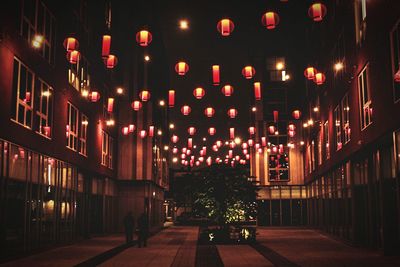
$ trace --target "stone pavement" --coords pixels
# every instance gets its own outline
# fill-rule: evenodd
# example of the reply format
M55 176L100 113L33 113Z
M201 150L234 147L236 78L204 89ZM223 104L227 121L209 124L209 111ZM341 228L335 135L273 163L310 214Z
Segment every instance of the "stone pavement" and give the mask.
M143 248L123 246L123 236L113 236L88 240L75 245L60 248L5 264L4 266L55 266L59 267L66 266L136 266L140 267L151 266L161 267L165 266L180 267L212 267L217 266L240 267L250 266L257 267L268 267L272 266L283 267L339 267L344 266L359 267L369 267L400 266L400 257L383 257L380 252L352 247L313 230L298 228L274 228L258 227L257 243L253 245L202 245L197 243L198 227L172 226L149 238L147 247ZM106 257L94 257L97 255L108 254L116 248L123 248ZM96 261L90 260L96 258Z

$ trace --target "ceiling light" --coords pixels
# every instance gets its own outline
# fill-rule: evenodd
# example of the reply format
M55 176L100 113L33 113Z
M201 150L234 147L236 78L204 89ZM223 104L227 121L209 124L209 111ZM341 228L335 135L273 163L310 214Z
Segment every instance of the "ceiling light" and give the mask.
M180 29L183 30L187 30L189 27L188 21L186 20L180 20L179 25Z
M160 106L165 106L165 101L164 100L160 100L159 103Z
M145 55L144 58L144 59L146 62L150 61L150 56L149 55Z
M277 62L276 65L276 69L279 70L283 70L284 68L284 63L282 62Z
M169 126L170 129L174 129L175 127L175 126L172 122Z
M122 93L123 95L124 89L122 87L118 87L116 90L117 94L121 95Z

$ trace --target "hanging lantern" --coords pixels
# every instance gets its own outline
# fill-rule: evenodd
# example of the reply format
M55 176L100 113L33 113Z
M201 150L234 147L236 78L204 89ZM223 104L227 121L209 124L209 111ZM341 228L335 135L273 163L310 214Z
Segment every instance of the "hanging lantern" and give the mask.
M242 148L245 149L249 148L248 147L248 144L245 142L242 143Z
M233 86L229 85L226 85L222 87L221 92L226 96L231 96L233 94L234 90Z
M111 36L109 35L103 35L102 40L102 58L108 58L109 54L110 56L111 40Z
M189 70L189 65L185 62L182 61L178 62L175 66L175 70L178 74L178 75L182 76L186 74Z
M90 92L89 96L89 100L92 102L96 102L100 100L100 93L96 91L91 91L93 92Z
M217 145L213 145L212 148L214 152L218 152L218 148Z
M279 23L280 19L278 14L274 12L266 12L262 17L262 24L269 30L274 29Z
M314 78L314 82L318 85L322 85L325 81L326 78L324 74L320 72L318 73L316 73Z
M143 90L139 93L139 97L142 102L144 102L149 101L149 100L151 96L150 92L147 90Z
M252 79L255 74L256 73L254 68L251 66L245 66L242 70L242 75L247 79Z
M169 90L168 95L168 105L170 108L174 107L175 101L175 91L173 90Z
M178 148L174 147L172 150L173 155L174 154L177 154L178 152Z
M232 141L235 137L235 129L234 128L230 128L229 132L230 134L230 139L232 139Z
M194 95L196 99L201 99L203 98L205 94L205 90L203 88L199 87L195 89L194 88L193 95Z
M247 141L249 147L253 147L254 145L254 140L253 139L249 139L248 142Z
M300 118L301 114L300 110L294 110L292 113L293 118L297 120L298 119Z
M68 52L80 49L79 48L79 43L77 39L73 37L68 37L64 40L63 44L67 52Z
M206 162L209 167L212 163L212 158L210 157L208 157L206 161Z
M327 12L327 9L325 5L321 3L315 3L311 5L308 11L308 13L309 17L313 19L313 21L318 22L322 21L325 16Z
M128 124L129 133L133 133L135 129L135 125L134 124L130 124L129 126Z
M108 98L107 105L107 110L109 113L113 112L114 102L114 98Z
M307 67L304 72L304 75L307 79L312 80L314 79L315 75L317 72L318 71L314 68L312 67Z
M194 127L189 127L188 130L189 135L193 136L196 132L196 128Z
M252 126L248 128L248 131L250 135L254 135L255 133L255 127Z
M242 151L244 155L247 155L248 154L248 150L247 149L243 149ZM247 144L247 143L246 142L246 144Z
M151 137L155 136L154 135L154 126L149 126L148 136Z
M288 133L289 137L294 137L295 135L295 131L293 130L289 130Z
M125 126L127 127L123 127L122 130L122 134L124 135L128 135L129 133L129 127Z
M253 88L254 86L254 94L255 100L261 100L261 83L259 82L255 82Z
M149 45L151 43L152 39L152 35L149 31L145 30L140 30L136 35L136 40L139 45L144 47Z
M262 147L265 147L267 144L266 137L261 137L261 143Z
M260 144L258 143L256 143L254 147L254 148L258 150L260 148Z
M229 158L233 158L233 151L231 150L228 151L228 156Z
M144 138L148 135L147 134L146 130L141 130L140 133L140 137L142 138Z
M276 129L275 126L271 125L268 127L269 134L271 135L275 134Z
M136 100L131 103L131 107L136 111L140 110L142 107L142 103L140 101Z
M229 109L227 113L230 118L234 118L238 115L238 111L236 109L232 108L230 109Z
M277 123L279 118L279 112L276 110L274 110L273 113L274 122Z
M250 154L246 154L246 159L249 160L250 158Z
M80 52L76 50L71 50L73 51L68 51L67 54L67 58L69 62L69 63L73 64L77 64L77 63L80 59Z
M204 110L204 114L208 117L210 118L214 116L215 112L214 108L210 107L208 107Z
M216 134L216 129L214 127L210 127L208 130L209 135L212 136Z
M179 137L176 135L172 135L171 140L173 143L177 143L179 141Z
M197 160L195 163L196 166L199 166L200 164L199 160L198 162Z
M273 153L277 153L278 151L278 147L274 146L273 145L272 150Z
M220 140L219 140L217 142L216 140L216 145L219 149L222 145L222 141Z
M188 148L192 148L193 142L192 138L188 138L188 140L187 144ZM190 150L186 150L188 151L187 152L189 151L189 155L190 154Z
M108 55L108 57L104 59L104 62L106 66L106 68L111 69L115 67L117 65L118 61L117 57L114 55L110 55L112 54Z
M184 105L183 107L182 105L181 112L182 114L186 116L190 114L191 110L190 106L186 105Z
M213 65L212 68L212 75L213 85L216 86L220 84L220 66L218 65Z
M182 153L186 154L187 150L187 148L183 147L185 148L182 148L181 152L182 150Z
M233 149L234 147L235 149L236 143L233 141L232 141L229 143L229 147Z
M234 28L234 24L231 20L227 19L223 19L219 21L217 25L217 30L220 32L223 37L228 36L233 32Z
M288 130L290 131L294 131L296 128L294 124L293 123L289 123L291 124L288 124Z

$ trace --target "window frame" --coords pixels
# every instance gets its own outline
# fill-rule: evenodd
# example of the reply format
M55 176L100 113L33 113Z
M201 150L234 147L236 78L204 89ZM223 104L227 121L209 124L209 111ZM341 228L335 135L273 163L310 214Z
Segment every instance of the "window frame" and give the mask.
M89 121L88 117L83 113L81 111L79 118L80 116L80 128L81 126L79 133L79 154L83 156L87 157L87 132Z
M52 135L53 115L53 96L54 92L53 87L52 87L44 81L38 77L38 81L40 90L38 97L39 101L38 106L38 110L36 110L36 114L38 117L38 126L36 132L40 135L46 138L51 139L52 139ZM46 110L46 114L42 113L43 100L43 88L44 84L47 88L47 92L49 92L47 96L44 96L45 97L47 97ZM42 131L42 120L46 121L46 126L50 126L50 136L45 135Z
M342 148L343 144L342 131L342 125L341 110L340 105L337 105L334 110L334 118L335 136L335 145L336 151L338 151Z
M349 96L349 95L347 92L342 99L341 101L342 119L341 124L342 122L343 134L343 139L342 137L343 145L344 145L350 142L351 138L350 116Z
M400 102L400 82L398 83L399 89L397 90L399 90L398 94L396 94L396 82L394 78L397 73L400 75L400 20L399 18L390 32L391 55L392 73L393 91L393 95L394 103L396 103ZM397 59L395 59L394 34L397 33ZM395 61L397 61L398 65L396 68L395 64Z
M67 115L67 125L69 125L69 127L67 135L67 143L66 147L76 152L78 151L79 130L79 111L71 102L67 102L67 110L68 108ZM72 120L71 122L72 116L72 109L75 113L76 111L75 120L75 127L76 131L75 132L71 130ZM72 139L72 142L70 140ZM71 142L72 143L72 147L71 144Z
M324 128L324 135L325 153L325 158L326 160L330 159L330 143L329 126L329 120L326 120L323 126Z
M369 83L369 63L367 63L362 69L358 75L357 78L358 91L359 99L360 122L361 131L362 131L372 124L373 120L372 119L372 104L370 88ZM368 114L369 118L369 122L370 123L366 124L366 114ZM369 100L364 103L365 96L365 93L367 93L368 99ZM361 85L360 78L362 78L362 87ZM365 72L365 79L361 77L363 77L363 76ZM368 113L366 113L365 109L368 109ZM367 88L365 89L365 84Z

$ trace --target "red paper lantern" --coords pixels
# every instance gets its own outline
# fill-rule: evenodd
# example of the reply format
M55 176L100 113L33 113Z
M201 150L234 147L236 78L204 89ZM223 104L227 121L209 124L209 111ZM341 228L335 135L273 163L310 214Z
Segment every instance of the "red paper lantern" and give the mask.
M118 61L117 57L114 55L110 55L112 54L108 55L108 57L104 59L104 62L106 66L106 68L111 69L115 67L117 65Z
M256 72L254 68L251 66L245 66L242 70L242 75L247 79L252 79Z
M264 148L267 144L267 142L266 137L261 137L261 144Z
M143 103L144 102L149 101L149 100L151 96L150 92L147 90L143 90L139 93L139 97Z
M122 130L122 134L124 135L128 135L129 133L129 127L125 126L127 127L123 127Z
M214 116L215 112L214 108L210 107L208 107L204 110L204 114L208 117L209 117L209 118Z
M326 78L324 74L320 72L319 72L315 74L314 81L317 85L322 85L325 81Z
M222 141L218 140L217 139L216 143L215 143L218 148L220 148L222 145ZM232 127L232 129L233 129L233 128Z
M49 126L43 126L42 128L42 132L45 136L50 137L51 135L51 127Z
M288 130L290 131L294 131L296 128L294 124L293 123L289 123L291 124L288 124Z
M108 98L107 105L107 111L111 113L112 111L113 113L114 99L115 98Z
M277 123L279 119L279 112L276 110L274 110L273 113L274 122Z
M139 45L144 47L149 45L151 43L152 39L152 35L149 31L145 30L140 30L136 35L136 40Z
M196 99L201 99L203 98L205 94L205 90L203 88L199 87L195 89L194 88L193 95L194 95Z
M276 129L275 126L272 125L268 127L269 134L271 135L275 134Z
M71 50L73 51L68 51L67 54L67 58L69 62L69 63L73 64L77 64L77 63L80 59L80 52L76 50Z
M247 149L248 147L248 145L245 141L243 144L242 142L242 147L243 149Z
M270 30L275 28L279 23L280 19L278 14L274 12L266 12L262 17L262 23L266 28Z
M254 135L255 133L255 127L252 126L248 128L248 131L250 135Z
M77 50L79 49L79 43L77 39L73 37L68 37L64 40L63 44L65 48L68 51L66 52Z
M221 92L226 96L231 96L233 94L234 90L233 86L229 85L226 85L222 87Z
M255 100L261 100L261 83L259 82L255 82L254 85L254 92Z
M142 138L144 138L148 135L147 134L146 130L141 130L140 133L140 137Z
M288 134L290 137L294 137L295 135L295 131L294 130L290 130L289 129Z
M89 96L89 100L92 102L96 102L100 100L100 93L96 91L91 91L93 92L90 92Z
M217 130L213 127L210 127L208 130L209 135L211 136L215 135L216 131Z
M234 118L238 115L238 111L236 109L232 108L230 109L229 109L227 113L230 118Z
M188 148L192 148L193 144L193 142L192 138L188 138L188 140L187 144ZM190 154L190 150L187 150L187 152L189 153L188 156Z
M108 58L109 54L110 56L111 40L111 36L109 35L103 35L102 40L102 58Z
M154 126L149 126L149 130L148 133L149 137L153 137L154 135Z
M249 139L247 143L248 143L249 147L253 147L254 145L254 140L253 139Z
M190 114L191 110L190 106L186 105L184 105L183 107L182 105L181 112L182 114L186 116Z
M325 16L327 12L327 9L325 5L321 3L315 3L311 5L308 11L308 13L309 17L313 19L313 21L318 22L322 21Z
M196 128L194 127L189 127L188 130L189 135L193 136L196 132Z
M218 150L218 148L216 144L212 146L213 151L217 152Z
M128 124L129 133L133 133L135 129L135 125L134 124L130 124L129 126Z
M217 30L220 32L223 37L228 36L233 32L234 28L234 24L231 20L227 19L223 19L219 21L217 25Z
M136 111L140 110L142 107L142 103L140 101L136 100L131 103L131 107Z
M318 71L314 68L312 67L307 67L304 72L304 75L307 79L312 80L314 79L315 75L317 72Z
M293 118L297 120L298 119L299 119L301 115L301 111L299 110L294 110L292 113Z
M229 131L230 135L230 139L234 139L235 137L235 128L230 128Z
M212 68L212 73L213 85L215 85L215 86L220 84L220 66L218 65L213 65Z
M169 90L168 95L168 103L169 107L172 107L170 108L174 107L175 101L175 91L173 90Z
M182 62L178 62L175 66L175 70L178 74L178 75L182 76L186 74L189 70L189 66L186 62L180 61Z
M172 135L171 140L173 143L177 143L179 141L179 137L175 135Z

